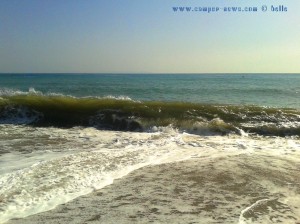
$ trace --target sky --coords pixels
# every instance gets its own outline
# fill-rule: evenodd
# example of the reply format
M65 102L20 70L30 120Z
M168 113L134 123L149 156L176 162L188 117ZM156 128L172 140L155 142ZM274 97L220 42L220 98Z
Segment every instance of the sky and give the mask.
M295 0L163 0L34 0L0 0L0 73L300 73L300 1ZM219 12L174 12L173 7L220 7ZM258 12L224 12L224 7L258 7ZM277 7L281 5L287 8L287 12L279 12L271 11L273 5ZM267 11L262 11L263 6L267 7Z

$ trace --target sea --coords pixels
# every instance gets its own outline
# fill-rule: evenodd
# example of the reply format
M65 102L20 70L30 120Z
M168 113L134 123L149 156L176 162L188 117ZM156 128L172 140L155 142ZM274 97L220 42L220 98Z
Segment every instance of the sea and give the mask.
M224 198L215 204L214 214L222 207L222 217L211 219L213 213L207 213L197 221L210 220L202 223L300 223L300 74L48 74L25 74L0 74L0 223L50 210L59 205L112 184L115 179L124 178L131 172L147 166L193 160L216 160L221 158L224 163L224 182L213 181L209 188L214 190L214 194ZM238 199L239 206L233 207L232 198ZM225 198L226 192L233 195L231 199ZM233 166L229 170L226 161ZM222 164L217 168L222 171Z

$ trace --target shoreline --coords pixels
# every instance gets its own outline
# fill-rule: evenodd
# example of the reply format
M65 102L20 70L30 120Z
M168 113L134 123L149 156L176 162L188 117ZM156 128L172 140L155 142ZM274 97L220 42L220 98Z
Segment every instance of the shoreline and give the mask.
M300 192L300 185L297 186L299 165L283 158L271 157L256 154L250 155L244 154L242 155L233 155L226 158L220 157L203 159L199 157L179 162L162 164L153 166L147 166L134 171L120 179L116 179L112 184L90 194L79 197L65 204L59 205L55 209L24 218L9 220L6 224L47 223L155 223L268 223L276 222L291 223L300 223L299 209L300 201L297 196ZM284 170L270 164L281 164L288 169Z

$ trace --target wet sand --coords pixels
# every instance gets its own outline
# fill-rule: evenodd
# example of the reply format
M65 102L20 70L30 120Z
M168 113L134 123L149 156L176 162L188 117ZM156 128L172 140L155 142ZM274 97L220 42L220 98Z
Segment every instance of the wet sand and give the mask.
M226 157L210 158L196 158L185 161L145 167L135 171L120 179L115 180L113 184L87 195L78 198L68 203L56 207L56 209L24 218L9 220L8 224L45 223L81 223L194 223L237 223L241 224L248 223L300 223L300 174L300 164L282 158L256 154L250 155L244 154Z

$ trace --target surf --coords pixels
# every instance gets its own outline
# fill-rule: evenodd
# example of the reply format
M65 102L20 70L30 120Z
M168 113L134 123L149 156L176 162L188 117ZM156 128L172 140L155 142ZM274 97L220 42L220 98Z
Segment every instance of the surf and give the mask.
M300 135L300 110L291 108L281 108L263 107L252 105L233 105L211 104L169 101L141 101L135 100L125 97L120 98L116 97L77 97L62 95L45 95L32 91L25 94L20 94L2 95L0 99L0 124L20 124L31 125L41 127L56 127L69 128L78 126L87 127L95 127L102 130L114 130L147 132L158 127L164 127L171 126L178 129L183 132L203 134L210 132L222 135L232 133L239 134L243 132L263 135L284 136Z

